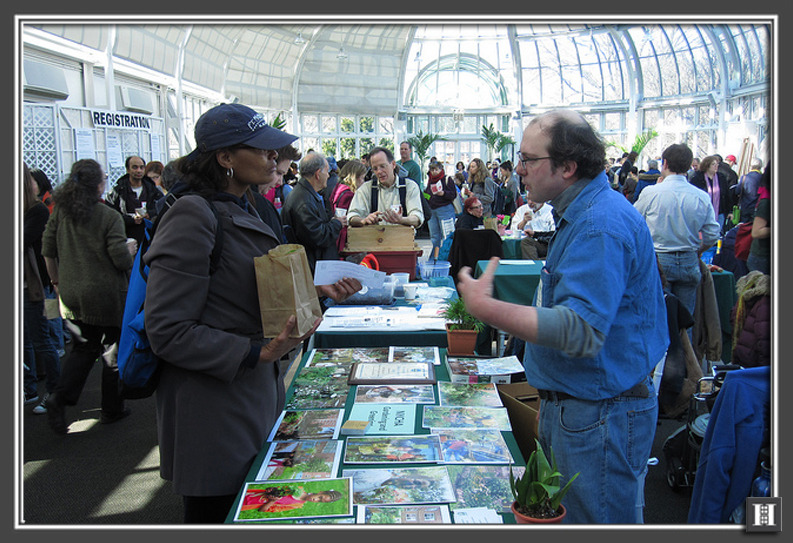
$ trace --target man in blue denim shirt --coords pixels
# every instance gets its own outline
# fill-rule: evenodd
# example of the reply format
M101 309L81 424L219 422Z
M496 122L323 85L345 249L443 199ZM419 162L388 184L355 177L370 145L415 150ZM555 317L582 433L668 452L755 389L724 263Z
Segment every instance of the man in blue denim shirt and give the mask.
M602 140L579 113L560 109L535 117L525 129L520 148L518 171L534 200L552 203L556 218L556 233L551 240L535 306L524 306L492 298L492 280L499 259L493 258L479 280L473 279L468 268L460 271L458 289L471 313L492 326L527 341L524 362L528 382L541 391L539 438L544 448L552 448L564 480L580 472L563 502L568 511L563 523L642 523L644 478L656 428L658 404L649 374L668 348L666 309L650 232L644 220L622 195L610 188L604 169L605 149Z

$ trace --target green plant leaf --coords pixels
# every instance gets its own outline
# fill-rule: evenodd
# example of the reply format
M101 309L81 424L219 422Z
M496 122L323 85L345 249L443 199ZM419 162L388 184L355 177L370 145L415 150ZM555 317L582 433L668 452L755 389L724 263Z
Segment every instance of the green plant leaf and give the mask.
M524 510L531 512L538 516L541 511L549 513L557 511L562 499L579 473L575 474L564 486L560 488L560 482L562 475L557 469L555 458L553 451L549 449L548 454L543 450L538 440L534 439L536 447L529 457L524 474L520 477L514 477L512 470L510 468L510 484L516 504Z

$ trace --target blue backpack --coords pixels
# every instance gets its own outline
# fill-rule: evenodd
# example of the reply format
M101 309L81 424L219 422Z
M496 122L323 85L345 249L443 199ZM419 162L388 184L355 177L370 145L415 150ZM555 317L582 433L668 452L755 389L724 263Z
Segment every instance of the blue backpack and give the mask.
M146 220L145 238L140 246L135 258L129 283L122 323L118 352L119 388L122 399L140 399L150 397L156 389L163 361L153 352L145 330L144 306L149 268L143 262L143 257L150 246L161 218L179 197L188 193L184 188L179 189L175 189L166 195L164 204L154 222ZM222 251L222 232L219 219L214 248L210 257L210 273L214 272ZM217 210L211 201L206 199L216 218L218 218Z

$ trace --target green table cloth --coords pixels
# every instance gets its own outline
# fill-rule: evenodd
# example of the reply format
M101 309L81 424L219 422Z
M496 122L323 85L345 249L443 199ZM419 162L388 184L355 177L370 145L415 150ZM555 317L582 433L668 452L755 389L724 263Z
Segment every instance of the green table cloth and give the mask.
M502 259L495 273L494 282L494 297L499 300L526 305L533 305L534 293L539 283L544 261L536 260L514 260ZM488 261L479 261L476 266L475 277L479 277L487 267Z

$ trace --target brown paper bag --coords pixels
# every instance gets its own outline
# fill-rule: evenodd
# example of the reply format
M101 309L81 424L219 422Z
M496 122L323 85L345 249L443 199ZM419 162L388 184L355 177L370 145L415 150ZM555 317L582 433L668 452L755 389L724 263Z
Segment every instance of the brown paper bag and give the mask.
M294 314L298 320L291 337L295 338L302 337L311 330L316 320L322 316L322 312L304 247L296 244L284 244L276 247L266 254L254 259L263 332L264 338L274 338L282 331L289 317Z

